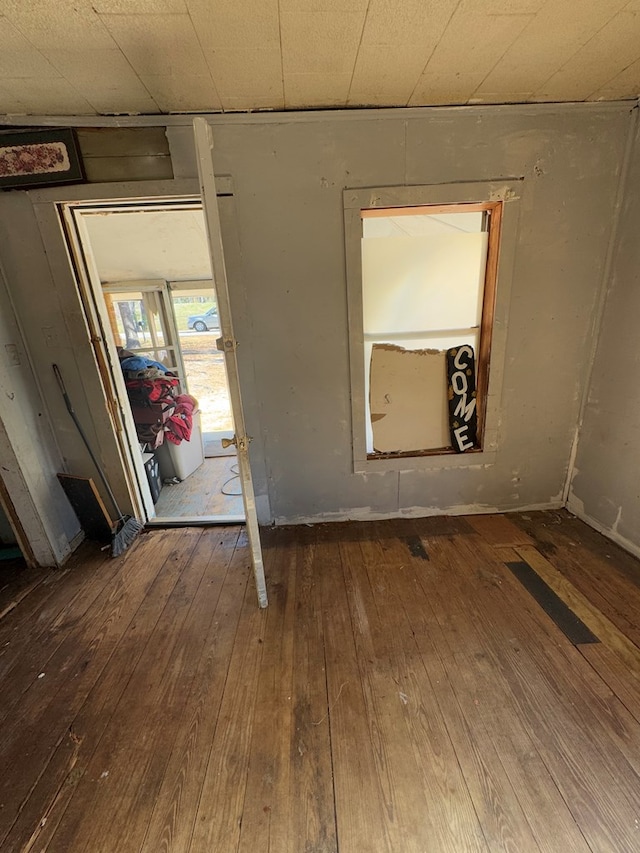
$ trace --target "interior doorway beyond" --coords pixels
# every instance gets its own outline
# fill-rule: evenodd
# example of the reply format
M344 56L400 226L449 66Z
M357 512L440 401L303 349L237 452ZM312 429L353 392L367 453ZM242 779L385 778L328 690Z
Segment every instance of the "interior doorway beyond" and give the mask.
M220 330L201 203L188 201L179 206L140 201L137 205L75 208L74 213L96 307L101 322L119 404L127 415L123 418L149 524L237 523L245 520L240 480L234 468L235 447L225 447L234 433L224 357L217 345Z

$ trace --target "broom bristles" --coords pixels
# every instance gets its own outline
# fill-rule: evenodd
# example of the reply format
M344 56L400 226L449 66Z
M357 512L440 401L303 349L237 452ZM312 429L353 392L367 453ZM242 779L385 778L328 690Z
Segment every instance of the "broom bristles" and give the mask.
M123 553L134 541L145 527L136 519L132 517L126 517L120 521L119 526L113 536L112 543L112 556L116 557Z

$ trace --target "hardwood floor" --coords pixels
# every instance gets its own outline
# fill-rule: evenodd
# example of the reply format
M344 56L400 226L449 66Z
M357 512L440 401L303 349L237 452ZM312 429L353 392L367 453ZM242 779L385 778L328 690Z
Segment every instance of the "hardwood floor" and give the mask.
M62 572L0 571L0 850L27 853L237 853L460 853L468 851L616 851L640 850L640 563L563 511L277 528L263 532L270 607L259 611L242 527L152 530L117 560L85 547Z
M180 519L182 517L195 518L206 516L228 515L245 517L240 481L237 475L237 458L232 455L217 457L205 458L204 463L183 481L174 485L164 485L155 506L157 517Z

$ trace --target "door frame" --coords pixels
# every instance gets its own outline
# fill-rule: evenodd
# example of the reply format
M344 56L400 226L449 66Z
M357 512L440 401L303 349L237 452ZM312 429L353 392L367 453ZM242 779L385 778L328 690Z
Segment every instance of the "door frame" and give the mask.
M69 336L67 361L77 378L76 394L93 429L97 452L107 470L120 505L127 512L144 517L144 511L140 504L138 487L127 475L127 467L118 439L117 426L112 417L113 402L98 365L92 331L77 320L86 316L76 273L62 229L58 207L65 203L103 203L108 206L120 202L135 210L141 203L162 201L175 206L181 200L201 202L199 182L189 177L171 180L86 184L29 191L28 195L46 252L54 289ZM244 290L241 285L242 261L237 233L232 178L228 175L215 176L216 193L221 198L228 259L232 263L239 286L234 289L233 298L236 314L245 333L242 352L244 363L244 391L254 421L259 422L259 409L255 396L255 379L252 366L251 343ZM251 457L260 481L266 483L266 472L259 428ZM267 524L271 517L268 497L265 491L257 500L263 520ZM56 392L44 388L47 401L53 409L57 404ZM199 518L189 519L180 519L180 524L208 523ZM224 517L224 523L244 523L244 518ZM109 413L110 423L101 415L106 409ZM176 519L167 519L163 524L174 524Z
M246 517L241 514L216 514L178 517L157 515L146 473L132 413L130 408L124 378L118 362L115 338L110 324L105 296L106 292L142 291L160 291L179 368L184 372L180 354L180 345L167 281L162 278L115 283L103 288L90 248L92 243L82 214L93 215L97 206L104 215L119 210L163 208L165 199L135 198L134 204L118 205L117 200L112 206L108 200L68 202L58 206L78 275L77 279L103 382L111 401L115 432L126 466L126 472L138 497L136 513L150 526L179 526L245 523ZM180 197L173 198L167 208L195 208L204 211L204 207L200 196ZM209 286L215 291L213 279L209 279Z

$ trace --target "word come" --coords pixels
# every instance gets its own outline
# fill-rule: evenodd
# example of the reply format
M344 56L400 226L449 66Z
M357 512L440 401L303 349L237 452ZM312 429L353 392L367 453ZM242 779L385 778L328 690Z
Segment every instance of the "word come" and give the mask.
M452 446L458 452L463 452L477 447L477 406L475 378L475 358L473 349L469 344L447 350L446 360L447 368L449 423Z

